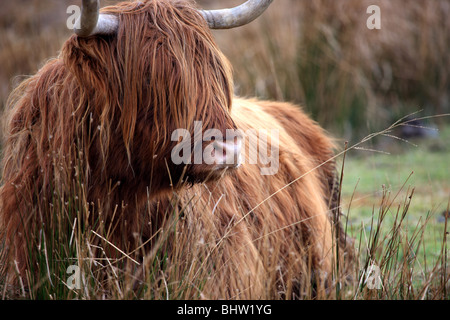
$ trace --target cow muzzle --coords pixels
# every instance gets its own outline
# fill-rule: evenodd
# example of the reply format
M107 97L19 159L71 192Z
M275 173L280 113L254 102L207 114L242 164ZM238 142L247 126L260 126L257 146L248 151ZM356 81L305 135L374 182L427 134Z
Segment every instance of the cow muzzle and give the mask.
M211 155L215 165L217 165L219 169L230 168L236 168L240 166L242 162L241 160L242 142L242 137L236 137L231 141L223 141L217 140L213 142L212 141L213 151Z

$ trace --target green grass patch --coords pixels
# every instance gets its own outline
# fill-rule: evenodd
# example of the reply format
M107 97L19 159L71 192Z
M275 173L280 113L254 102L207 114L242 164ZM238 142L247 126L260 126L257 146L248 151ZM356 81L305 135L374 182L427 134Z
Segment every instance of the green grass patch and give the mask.
M447 211L450 199L450 128L442 128L436 137L405 142L391 137L389 143L382 141L375 146L366 147L363 143L360 148L351 150L346 154L342 194L342 211L348 218L348 231L355 239L356 246L360 253L359 258L370 256L379 263L387 259L384 271L389 274L383 283L388 284L396 281L389 277L405 276L405 272L410 274L410 280L399 280L402 286L410 282L413 288L422 288L425 298L431 298L426 290L427 278L437 263L444 278L448 270L445 252L449 241L444 239L446 230L445 212ZM407 294L402 296L402 291L397 287L393 290L383 290L392 295L386 298L412 298ZM410 293L415 298L422 297L420 292ZM396 263L396 267L391 269L390 265ZM404 271L401 264L407 264ZM379 238L374 240L375 234Z

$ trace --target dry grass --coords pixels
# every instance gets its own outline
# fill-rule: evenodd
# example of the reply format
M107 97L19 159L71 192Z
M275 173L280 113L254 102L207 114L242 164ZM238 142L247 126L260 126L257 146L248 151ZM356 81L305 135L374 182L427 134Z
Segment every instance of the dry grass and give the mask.
M197 299L209 299L203 292L203 287L207 280L220 274L220 268L224 267L221 255L221 244L228 239L203 238L203 224L180 222L190 218L193 206L198 212L200 195L194 195L187 206L179 206L178 195L174 193L172 200L174 210L168 209L161 224L161 228L156 231L152 239L152 249L141 262L132 259L134 252L123 252L108 240L109 228L100 222L92 224L89 216L93 216L92 208L85 198L86 194L82 180L74 184L74 193L80 196L73 199L61 199L57 194L49 205L54 220L48 223L54 226L30 245L37 258L38 263L30 268L30 273L14 287L1 287L4 279L0 279L0 290L4 299ZM436 253L428 251L424 241L431 219L431 215L424 217L412 228L406 223L415 189L409 188L407 179L398 190L384 190L373 210L370 222L352 229L351 233L356 239L355 244L356 260L349 263L348 257L334 265L334 272L328 290L320 293L319 299L373 299L377 300L398 299L448 299L450 289L447 242L448 234L448 220L446 218L439 241L440 250ZM407 122L399 121L386 129L372 134L338 154L336 158L344 157L342 166L345 172L345 154L359 147L376 136L385 134ZM267 289L265 299L279 298L293 287L292 283L284 283L275 290L270 276L267 279ZM68 287L69 275L66 269L71 265L80 266L80 288L72 289ZM271 275L274 282L278 271L275 267L279 248L273 248L273 254L266 257L268 266L273 266L265 275ZM301 298L308 299L314 298L314 284L306 282ZM216 297L225 296L226 285L218 285L210 294ZM106 252L111 252L111 247L119 253L112 257ZM348 215L341 220L347 230ZM375 266L380 273L371 273ZM379 287L371 288L372 280ZM208 223L208 219L202 219L203 223ZM270 235L262 233L261 238ZM213 214L205 211L205 216Z

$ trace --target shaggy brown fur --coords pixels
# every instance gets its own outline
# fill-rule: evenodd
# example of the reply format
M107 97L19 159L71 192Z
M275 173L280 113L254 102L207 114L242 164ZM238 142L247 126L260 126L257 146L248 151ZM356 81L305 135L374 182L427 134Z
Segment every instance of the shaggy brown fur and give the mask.
M196 234L185 247L199 246L196 242L200 238L213 247L217 246L219 257L215 257L214 276L208 279L202 292L206 297L221 298L237 297L246 299L259 298L269 299L287 297L304 297L311 288L311 280L318 281L316 289L323 290L333 271L335 254L333 244L334 230L339 232L341 256L351 253L340 225L332 226L338 208L332 193L335 173L332 150L333 144L320 127L304 114L299 107L284 103L239 99L235 98L231 115L239 128L243 130L269 128L279 130L279 143L280 165L278 173L273 176L260 174L261 163L250 166L247 151L245 165L216 182L208 182L178 191L179 199L175 206L168 203L171 196L166 194L156 198L151 204L158 203L160 215L171 211L168 207L179 210L184 218L181 229ZM249 148L255 147L246 143Z
M233 97L231 67L217 47L203 18L190 4L184 1L150 0L144 2L124 3L103 10L120 16L120 26L117 36L81 38L73 36L66 42L59 57L48 62L38 73L21 84L13 93L8 103L2 179L0 224L5 231L9 265L24 277L36 262L36 247L41 244L41 235L55 227L66 211L55 206L59 199L70 206L80 198L87 200L78 210L85 209L85 225L104 225L109 241L128 253L151 237L158 228L159 216L173 206L170 200L173 189L179 193L180 200L176 208L184 207L184 232L200 234L217 244L216 255L220 255L223 264L211 266L215 273L206 283L202 293L209 298L259 298L277 290L276 285L287 282L292 287L299 287L311 278L308 267L318 275L315 279L324 282L331 274L334 255L332 241L332 220L328 211L328 201L332 196L328 187L334 176L333 162L329 162L315 170L317 166L332 157L332 144L320 128L299 109L286 104L240 100ZM203 121L203 129L214 128L222 130L237 128L280 129L280 170L275 176L261 176L257 165L245 165L216 182L221 174L208 165L175 166L170 160L170 152L177 143L169 140L174 129L183 128L193 131L194 121ZM189 205L193 194L199 194L196 207ZM185 176L192 188L176 183ZM291 181L303 175L300 180L285 188ZM212 191L203 193L205 187Z

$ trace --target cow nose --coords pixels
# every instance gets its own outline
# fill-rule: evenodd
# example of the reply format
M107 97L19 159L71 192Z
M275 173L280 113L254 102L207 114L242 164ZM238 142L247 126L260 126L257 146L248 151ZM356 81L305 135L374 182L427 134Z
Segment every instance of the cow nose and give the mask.
M213 143L215 154L215 163L222 168L230 167L231 168L236 168L241 165L241 161L242 137L235 137L233 141L225 141L227 142L217 140Z

